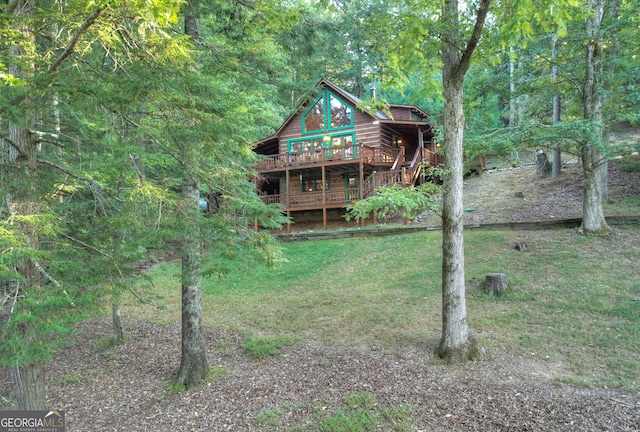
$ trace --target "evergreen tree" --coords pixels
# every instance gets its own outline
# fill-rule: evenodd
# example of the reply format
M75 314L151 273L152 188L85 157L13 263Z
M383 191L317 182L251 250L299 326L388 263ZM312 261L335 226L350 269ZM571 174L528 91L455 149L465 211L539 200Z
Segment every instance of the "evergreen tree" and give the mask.
M84 2L70 2L60 8L50 3L11 1L2 10L3 20L10 25L0 30L0 143L3 149L0 217L0 286L3 292L0 355L1 365L14 367L17 409L44 409L44 362L67 340L73 325L97 299L124 288L138 261L149 258L150 249L167 246L195 231L193 241L227 247L232 252L274 259L278 250L269 235L252 231L255 222L271 228L284 220L278 210L264 205L254 193L250 168L255 162L249 145L273 127L281 112L268 101L274 93L274 81L269 79L267 65L278 65L278 51L261 43L269 28L264 26L249 39L247 18L241 30L232 22L217 21L219 16L236 17L229 10L237 2L218 2L212 9L206 49L195 50L178 30L180 3L159 0L152 3L102 4L87 8ZM206 219L197 208L201 194L223 204ZM190 199L182 199L180 192L184 177L190 181ZM218 26L224 26L237 40L219 37ZM267 22L276 23L274 10ZM196 68L205 52L207 60ZM245 13L260 13L247 7Z

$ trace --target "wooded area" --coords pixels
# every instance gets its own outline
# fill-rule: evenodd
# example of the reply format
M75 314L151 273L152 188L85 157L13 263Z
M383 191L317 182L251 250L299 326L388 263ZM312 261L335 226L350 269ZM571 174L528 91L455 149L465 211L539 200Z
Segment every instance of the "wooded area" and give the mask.
M478 357L466 325L462 239L462 179L471 162L484 155L514 156L524 147L580 157L585 176L582 233L606 233L609 229L601 207L606 200L606 160L614 155L638 150L638 143L610 144L611 124L636 124L640 116L638 37L640 5L630 0L594 0L478 2L434 1L325 0L316 5L305 1L163 0L123 2L0 0L0 252L0 366L14 368L15 409L45 409L45 364L68 341L74 325L108 300L117 312L122 295L132 295L131 283L138 262L156 259L157 250L178 249L182 259L183 323L182 366L173 385L186 389L201 382L209 371L201 331L200 285L203 274L224 274L224 269L202 269L201 256L213 252L276 264L281 257L275 239L267 232L253 227L278 228L289 222L279 206L264 203L254 189L258 160L251 145L271 135L322 79L332 81L376 109L388 109L387 101L415 106L429 115L444 157L443 334L438 354L448 360ZM199 208L200 197L206 197L206 212ZM369 93L372 85L378 92L374 101Z

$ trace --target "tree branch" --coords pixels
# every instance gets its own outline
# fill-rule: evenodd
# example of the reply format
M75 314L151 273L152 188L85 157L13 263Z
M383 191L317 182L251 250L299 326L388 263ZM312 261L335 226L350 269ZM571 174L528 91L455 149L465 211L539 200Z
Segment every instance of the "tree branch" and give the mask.
M89 249L93 250L99 254L104 256L110 259L113 259L113 256L101 251L93 246L75 238L64 233L60 233L60 235Z
M476 14L476 20L472 34L468 42L457 69L458 76L463 76L469 68L473 53L479 42L483 28L490 6L491 0L482 0Z
M66 48L54 61L50 67L50 71L57 71L65 60L74 52L81 39L95 22L105 11L108 8L109 4L105 4L88 17L76 32L76 33Z
M0 132L0 140L2 140L6 142L17 151L20 156L23 156L23 152L22 152L20 147L5 135ZM0 113L1 115L1 111Z
M62 290L62 291L70 301L71 305L71 306L75 307L75 304L70 296L67 292L58 281L49 274L46 270L39 262L34 259L31 260L31 261L41 274L54 284L57 288Z
M96 191L99 190L105 195L112 198L118 202L122 203L123 201L110 191L92 179L73 172L69 169L61 165L55 163L51 161L43 159L38 159L36 163L49 166L54 168L76 179L86 182L96 198L97 200Z
M59 141L60 135L55 133L33 130L29 131L36 136L37 142L47 142L59 147L64 149L65 145Z
M78 174L74 173L69 169L61 165L55 163L51 161L43 159L38 159L37 162L43 165L46 165L54 168L70 176L79 180L85 181L89 183L93 183L94 181L87 177L82 176Z

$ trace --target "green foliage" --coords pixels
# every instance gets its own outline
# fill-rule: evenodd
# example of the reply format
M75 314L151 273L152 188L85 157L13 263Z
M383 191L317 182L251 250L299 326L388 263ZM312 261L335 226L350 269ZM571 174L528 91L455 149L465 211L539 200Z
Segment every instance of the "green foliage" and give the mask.
M73 322L92 306L94 299L108 295L119 297L139 262L153 259L154 249L175 247L175 240L192 231L184 215L195 213L202 237L194 240L232 256L247 256L275 265L281 260L277 243L265 232L254 232L254 223L272 229L287 221L278 207L264 205L254 192L252 143L271 132L285 111L271 102L276 94L274 73L284 70L285 59L270 32L285 26L275 18L285 16L283 6L267 1L249 5L223 0L203 5L202 50L181 35L180 1L155 0L148 2L110 4L108 8L73 1L62 9L42 3L29 20L14 15L2 16L7 25L0 30L0 151L8 155L10 126L38 130L37 170L26 177L24 167L11 164L3 156L0 182L0 290L13 301L5 304L12 317L2 328L0 347L3 365L46 360L51 352L66 342ZM179 193L184 177L193 178L202 193L217 197L220 205L205 218L192 203L185 203ZM22 270L30 262L38 263L47 273L26 275ZM32 39L16 29L20 24L38 30ZM18 75L9 74L9 65L30 72ZM21 48L20 56L8 55L16 45ZM58 57L73 43L69 57ZM86 33L76 33L84 21Z
M0 336L3 340L0 344L0 366L9 367L18 364L38 363L50 360L53 352L71 343L74 330L74 325L77 321L86 317L86 312L91 304L87 298L72 298L64 291L51 287L46 287L47 294L41 293L35 301L33 295L15 302L11 299L13 311L0 330Z
M373 196L357 202L347 208L347 212L345 216L347 220L355 219L356 220L365 219L374 214L379 218L384 218L392 216L399 213L405 218L412 220L425 211L433 211L437 209L439 205L439 195L440 187L432 183L425 183L415 188L406 188L398 185L384 186L378 188Z

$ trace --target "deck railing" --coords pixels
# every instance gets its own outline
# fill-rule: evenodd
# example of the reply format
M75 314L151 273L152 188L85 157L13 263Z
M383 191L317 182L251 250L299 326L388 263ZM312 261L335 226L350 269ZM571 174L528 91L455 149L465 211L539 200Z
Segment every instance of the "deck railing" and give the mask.
M357 161L362 160L366 163L373 164L380 164L393 163L400 150L398 148L384 147L372 147L360 144L355 144L349 146L330 148L323 148L311 151L291 152L284 154L269 155L265 156L257 163L256 168L259 171L267 171L275 169L290 167L301 167L306 165L346 160L351 161Z
M263 196L262 199L266 204L280 204L285 207L289 208L304 207L314 207L326 205L347 205L359 199L360 193L358 188L349 188L345 189L327 190L323 199L323 191L300 192L296 192L288 194L280 194Z

